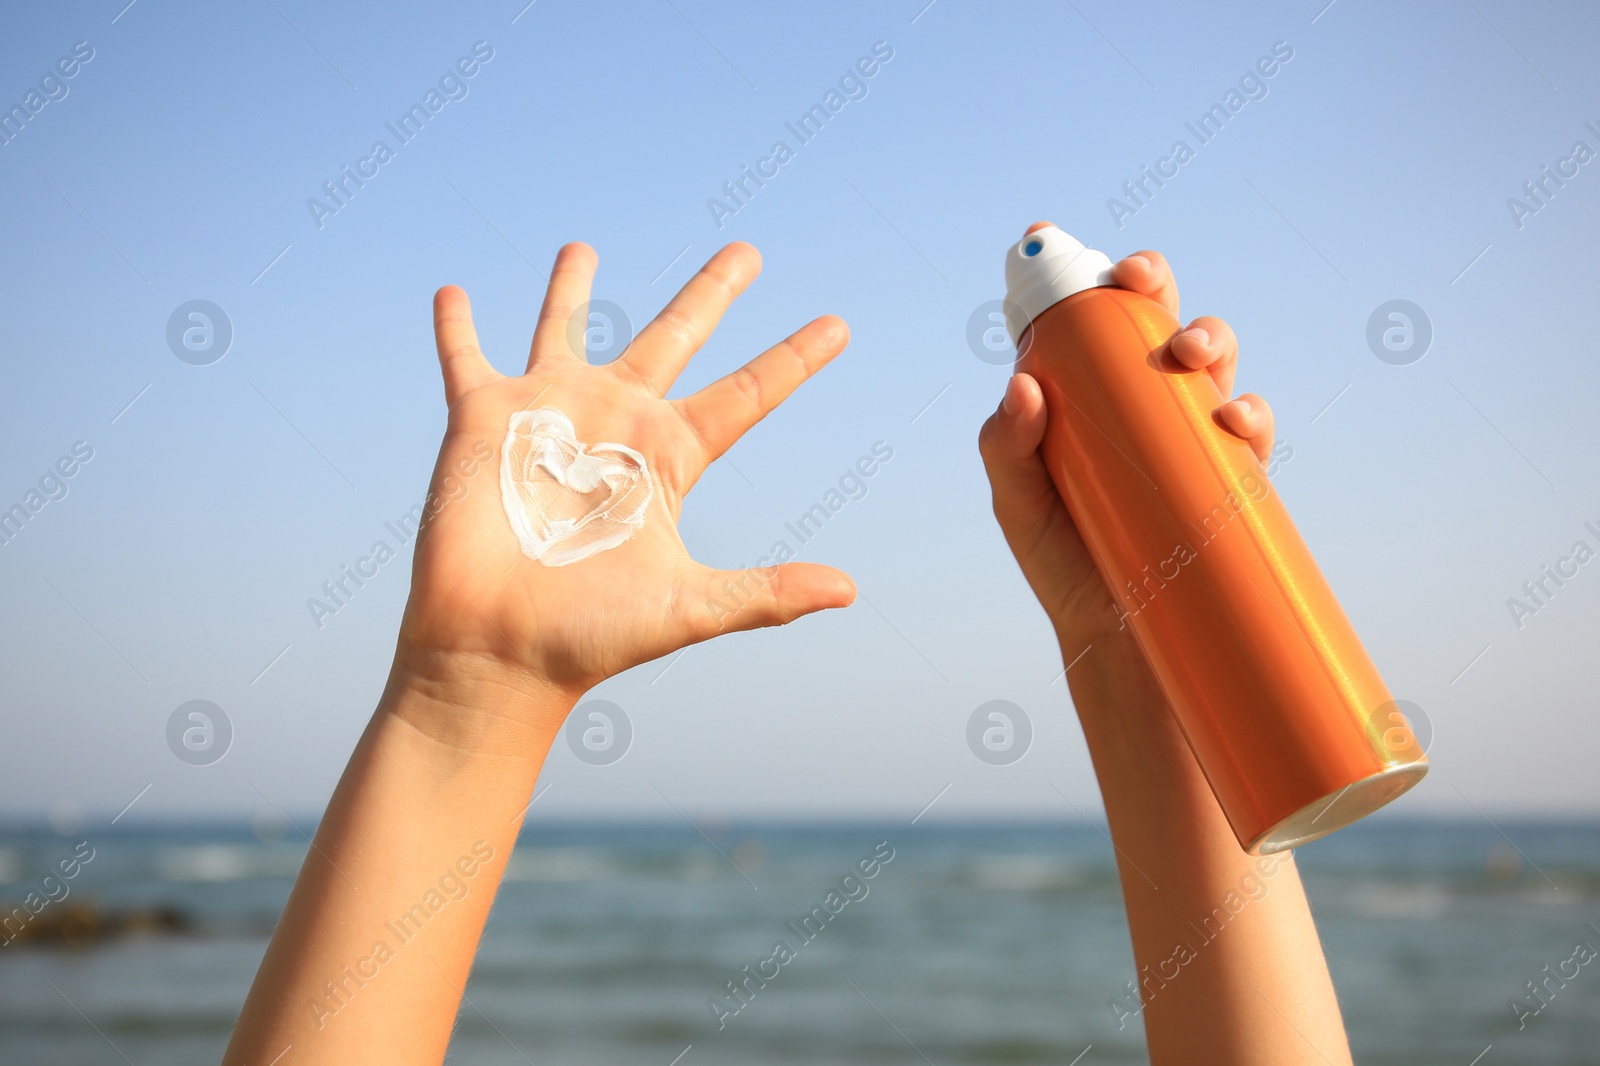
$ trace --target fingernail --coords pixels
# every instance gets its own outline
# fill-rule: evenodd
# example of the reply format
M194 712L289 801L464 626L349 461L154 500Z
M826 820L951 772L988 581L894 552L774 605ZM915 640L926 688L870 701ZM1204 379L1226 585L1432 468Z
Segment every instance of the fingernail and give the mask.
M1017 390L1014 386L1015 376L1008 383L1002 401L1001 407L1005 414L1013 417L1016 413L1016 394Z
M1211 339L1208 331L1200 327L1194 327L1184 331L1183 335L1192 338L1205 347L1209 347Z
M1240 413L1245 416L1249 416L1253 411L1253 407L1249 401L1244 399L1239 399L1234 401Z
M1143 265L1147 268L1153 269L1153 265L1148 258L1138 254L1134 254L1126 257L1124 262L1137 262Z

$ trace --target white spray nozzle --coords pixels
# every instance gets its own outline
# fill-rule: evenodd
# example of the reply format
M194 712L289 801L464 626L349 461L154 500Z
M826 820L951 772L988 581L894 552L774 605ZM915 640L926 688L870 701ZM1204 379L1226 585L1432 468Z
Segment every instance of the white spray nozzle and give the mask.
M1020 344L1021 337L1036 316L1064 298L1089 288L1111 285L1111 261L1104 253L1089 248L1054 225L1048 225L1025 235L1007 253L1005 271L1007 291L1005 310L1007 329L1013 344Z

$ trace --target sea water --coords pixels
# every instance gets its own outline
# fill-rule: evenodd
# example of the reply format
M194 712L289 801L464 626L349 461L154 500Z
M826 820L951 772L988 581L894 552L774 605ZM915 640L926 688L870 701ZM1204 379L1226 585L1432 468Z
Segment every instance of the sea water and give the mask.
M1130 1063L1146 1061L1139 1024L1127 1017L1127 982L1135 976L1111 847L1093 824L913 826L902 822L821 825L649 825L537 825L525 831L495 905L460 1014L448 1061L471 1064L785 1064ZM1600 1062L1600 966L1573 963L1577 944L1600 945L1600 823L1418 822L1376 818L1301 849L1297 858L1326 947L1357 1063L1401 1066ZM307 845L292 831L266 842L243 826L125 826L105 834L18 828L0 832L0 901L16 905L83 839L95 849L53 908L86 904L144 927L66 947L38 942L0 946L0 1064L217 1063ZM859 877L860 861L887 851L872 878ZM789 946L787 961L772 962L779 941Z

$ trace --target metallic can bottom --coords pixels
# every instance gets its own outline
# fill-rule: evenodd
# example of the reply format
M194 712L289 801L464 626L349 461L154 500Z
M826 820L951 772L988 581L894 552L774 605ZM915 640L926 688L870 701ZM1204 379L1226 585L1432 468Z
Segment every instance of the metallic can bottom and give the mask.
M1270 828L1255 839L1244 849L1250 855L1265 855L1290 850L1329 834L1366 816L1406 792L1425 776L1430 764L1424 761L1390 767L1309 804Z

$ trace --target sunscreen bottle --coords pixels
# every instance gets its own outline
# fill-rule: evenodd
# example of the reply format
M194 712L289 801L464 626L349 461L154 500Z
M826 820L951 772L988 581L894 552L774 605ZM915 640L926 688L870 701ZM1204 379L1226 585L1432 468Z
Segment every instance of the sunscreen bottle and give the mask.
M1021 356L1015 368L1039 380L1049 419L1041 450L1049 472L1133 636L1150 662L1181 728L1240 844L1251 855L1295 848L1361 818L1406 791L1426 774L1428 761L1249 445L1218 424L1213 412L1225 402L1207 369L1188 369L1162 350L1180 324L1152 298L1112 286L1110 260L1052 225L1025 234L1006 254L1007 326Z

